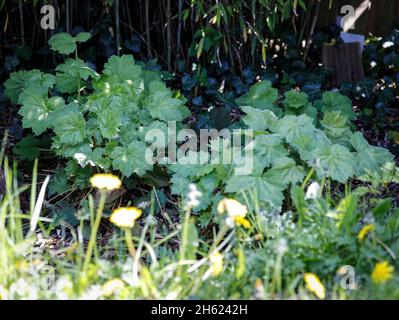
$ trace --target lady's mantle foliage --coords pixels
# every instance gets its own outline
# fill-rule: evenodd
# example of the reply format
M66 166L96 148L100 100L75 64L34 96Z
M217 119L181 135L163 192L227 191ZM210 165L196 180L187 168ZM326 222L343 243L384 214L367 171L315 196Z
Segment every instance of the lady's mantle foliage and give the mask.
M52 49L67 55L75 52L75 58L69 58L56 68L55 75L43 73L37 70L15 72L5 84L5 93L13 103L21 105L19 112L23 118L23 127L32 129L34 134L39 135L46 131L52 131L54 135L52 148L57 154L71 160L66 167L73 168L76 162L82 167L95 166L104 171L119 171L126 177L136 174L142 176L151 171L153 166L144 161L146 149L145 137L146 129L156 128L167 131L167 121L182 121L190 115L185 98L168 89L158 73L146 70L130 56L111 57L100 75L77 57L77 44L88 40L88 34L81 34L75 37L64 34L58 34L49 40ZM381 148L370 146L360 132L353 132L352 120L356 117L349 99L335 92L325 92L320 100L312 104L305 93L291 90L280 101L278 92L267 80L256 84L244 95L235 101L245 114L240 123L241 127L253 129L255 133L254 143L243 148L253 148L254 171L248 176L234 176L235 160L230 164L215 164L187 165L179 164L169 165L173 193L184 197L189 183L195 183L202 195L201 204L194 210L201 211L212 207L214 211L219 200L227 196L240 198L243 191L256 193L262 203L277 207L281 206L285 197L284 193L289 187L302 182L309 169L313 167L319 179L326 177L343 184L349 179L370 172L376 172L387 162L392 161L393 157L389 152ZM221 155L229 153L231 140L220 138L219 143L211 145Z
M242 197L242 191L256 193L262 203L278 207L282 205L285 191L292 185L300 184L312 166L320 180L324 177L329 178L339 183L344 183L354 177L359 177L369 172L378 171L384 164L393 160L393 155L385 149L369 145L360 132L353 132L351 122L355 117L350 100L346 97L334 92L325 92L321 100L312 105L305 94L294 90L287 92L284 99L279 104L277 91L269 82L265 81L256 84L243 96L235 101L246 115L242 118L241 127L253 129L255 133L254 154L254 169L251 175L243 176L233 175L234 163L230 165L206 165L196 170L188 170L182 166L171 166L173 187L172 192L183 195L184 186L193 181L203 193L202 201L198 211L202 210L211 205L215 211L215 205L225 194L238 198Z
M37 135L51 129L55 134L52 147L58 155L75 160L83 167L88 165L99 167L105 171L118 170L127 178L134 173L141 175L152 169L151 165L144 161L146 148L144 139L146 127L165 129L167 120L181 121L190 114L184 99L166 87L157 73L145 70L135 62L132 56L125 55L121 57L113 56L105 65L102 74L98 74L79 58L69 59L57 67L55 75L45 74L37 70L19 72L12 74L5 84L5 92L11 101L21 105L19 112L22 116L24 128L30 128ZM90 37L85 32L74 37L61 33L51 38L49 42L52 49L63 54L70 54L77 51L77 43L87 41Z

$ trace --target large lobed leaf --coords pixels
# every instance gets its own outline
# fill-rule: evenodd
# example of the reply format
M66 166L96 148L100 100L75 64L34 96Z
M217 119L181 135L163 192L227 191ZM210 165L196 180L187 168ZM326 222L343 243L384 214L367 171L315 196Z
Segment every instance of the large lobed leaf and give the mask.
M87 136L87 132L86 127L87 125L85 119L81 113L75 112L69 112L63 116L58 118L55 123L54 127L54 131L59 138L61 143L69 145L76 145L82 143Z
M64 100L60 97L54 97L50 98L39 95L29 95L24 98L22 102L23 106L20 108L19 113L23 118L22 124L24 128L31 128L33 132L37 135L39 135L49 128L53 126L53 122L51 121L50 114L55 110L61 108L65 106Z
M112 159L112 164L114 169L121 171L124 176L129 177L134 173L140 176L144 175L147 171L152 169L152 165L148 164L145 159L146 147L146 143L139 141L133 141L127 146L119 146L114 149L110 155Z
M76 92L78 89L83 87L83 81L87 81L89 77L97 80L100 76L83 61L80 59L67 59L65 63L57 66L56 71L56 88L59 92L63 93L67 93L71 94Z
M355 156L357 165L356 168L356 174L363 175L367 170L371 172L377 171L382 167L388 162L393 162L394 156L387 150L379 147L371 146L363 136L360 132L358 132L351 135L350 142L351 144L356 151Z
M34 70L28 71L20 71L11 73L10 77L4 84L5 88L4 92L5 96L9 98L13 104L21 103L25 89L29 89L29 94L34 94L43 96L47 96L49 89L52 89L55 83L55 77L49 74L45 74L38 70Z
M346 147L336 144L330 146L326 145L319 146L314 152L312 156L313 159L317 159L320 161L320 165L316 167L316 171L321 177L326 175L339 182L344 183L348 181L348 179L353 177L355 173L355 169L358 164L356 163L356 159L350 151Z
M273 131L277 123L278 118L272 111L268 110L263 110L247 106L241 108L246 114L242 119L245 124L251 129L255 131L263 131L268 130Z
M85 42L90 39L91 35L89 34L91 33L84 32L80 33L75 37L67 33L59 33L52 36L48 42L52 50L57 51L62 54L63 54L67 55L72 53L76 50L78 41L79 42Z
M283 193L285 186L278 177L275 176L275 173L269 171L261 175L256 173L252 175L242 176L232 176L227 182L225 190L226 193L235 193L239 196L242 191L247 191L256 192L261 202L266 202L270 203L276 207L280 207L284 198Z
M357 117L352 107L352 101L347 97L337 92L330 91L323 93L322 100L317 102L317 105L319 105L323 113L329 111L338 111L342 113L349 120L353 120Z
M273 111L276 115L280 115L281 111L275 104L278 98L278 93L277 89L273 88L271 82L267 81L262 81L252 86L246 94L237 99L236 98L236 103L240 106L248 106L264 110L269 110Z
M149 111L151 115L154 119L158 119L166 122L169 121L182 121L190 115L190 111L188 109L185 105L185 101L177 98L173 98L173 93L163 82L155 81L150 83L148 96L144 104L144 105Z

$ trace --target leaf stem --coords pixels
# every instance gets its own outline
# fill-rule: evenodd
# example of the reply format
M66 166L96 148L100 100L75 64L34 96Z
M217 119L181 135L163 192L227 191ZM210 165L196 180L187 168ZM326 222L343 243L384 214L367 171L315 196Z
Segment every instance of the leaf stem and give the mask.
M94 247L95 246L97 241L96 239L98 230L100 225L106 198L106 191L102 190L100 190L100 197L99 204L96 215L95 219L94 224L91 231L89 243L87 249L83 266L83 273L86 273L89 266L93 251Z
M185 257L185 253L187 245L188 238L189 222L191 210L191 208L188 208L185 213L184 222L183 224L182 237L180 249L180 254L179 263L177 271L177 277L179 280L181 275L182 269L182 262L184 261Z

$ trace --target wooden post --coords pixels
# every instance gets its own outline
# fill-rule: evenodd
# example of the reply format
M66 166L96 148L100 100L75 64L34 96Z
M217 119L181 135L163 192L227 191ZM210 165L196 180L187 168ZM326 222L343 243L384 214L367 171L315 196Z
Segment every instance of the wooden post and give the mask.
M361 51L360 45L357 41L353 43L348 43L337 45L324 45L322 51L322 59L323 65L333 73L332 80L332 84L337 85L343 82L355 82L364 79L364 72Z

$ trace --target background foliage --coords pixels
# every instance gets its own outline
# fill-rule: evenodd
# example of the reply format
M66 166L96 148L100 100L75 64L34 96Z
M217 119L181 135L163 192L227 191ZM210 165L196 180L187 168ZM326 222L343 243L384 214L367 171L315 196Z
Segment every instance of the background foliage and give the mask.
M399 237L397 148L398 136L398 109L399 29L393 25L392 32L383 38L369 37L363 55L367 78L357 83L343 83L336 87L330 84L330 72L321 65L321 49L324 43L339 44L339 26L316 29L320 1L256 0L247 1L233 0L48 1L0 0L0 100L0 128L7 133L0 154L0 267L0 299L41 298L216 298L294 298L305 299L319 297L308 290L303 275L309 272L318 274L327 291L327 298L397 298ZM151 166L143 161L145 128L164 129L168 120L178 120L178 126L198 130L204 128L251 128L255 130L255 171L249 176L233 175L236 164L187 166L158 164ZM114 209L124 205L140 207L144 213L130 233L112 226L107 219ZM247 224L228 226L228 215L219 212L218 205L225 196L235 198L245 205ZM94 172L112 171L122 178L124 187L105 194L90 187L89 180ZM46 3L56 7L56 31L40 29L40 7ZM387 260L394 270L385 284L376 284L371 275L376 264ZM355 267L358 290L346 290L340 286L344 264ZM42 290L42 266L51 266L57 279L50 288ZM223 259L214 273L214 252L219 251ZM137 246L137 256L125 241L128 236ZM223 155L229 141L220 141L218 151ZM186 205L199 194L201 198L197 206ZM316 182L320 189L309 193ZM140 279L134 279L140 264ZM366 226L369 232L361 235Z

